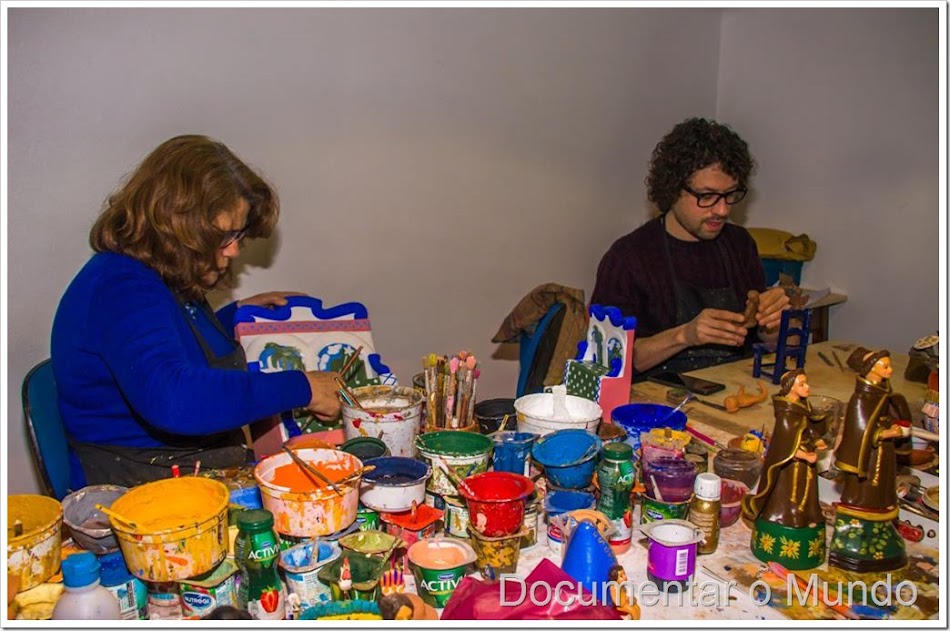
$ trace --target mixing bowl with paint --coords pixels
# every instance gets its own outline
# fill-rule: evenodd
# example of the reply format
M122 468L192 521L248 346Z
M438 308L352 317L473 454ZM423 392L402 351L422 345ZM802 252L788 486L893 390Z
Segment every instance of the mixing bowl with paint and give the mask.
M702 530L687 520L663 520L642 525L639 530L651 539L648 550L647 575L649 580L657 585L661 592L672 586L683 589L695 572L695 566L698 543L704 540Z
M376 511L399 512L410 510L414 502L418 505L424 503L425 499L426 484L432 473L431 466L417 459L395 456L373 458L364 462L366 467L376 467L371 471L364 473L360 493L360 501L366 506Z
M695 465L690 461L681 458L661 457L646 464L643 469L643 476L647 494L652 498L670 502L688 501L692 495L694 483L697 473Z
M612 421L624 428L627 432L626 442L634 449L634 453L637 458L641 447L641 432L648 432L656 428L668 427L672 429L681 431L685 430L687 417L685 413L670 406L651 403L631 403L615 407L611 414Z
M538 439L532 447L532 457L544 467L544 475L559 488L576 489L587 487L592 481L596 463L596 457L602 446L601 438L582 429L565 429L549 433Z
M344 434L347 440L363 437L372 437L380 439L389 449L392 456L416 457L416 447L414 441L420 430L421 417L425 396L411 387L374 385L356 388L351 391L361 407L357 407L344 403L342 407Z
M103 484L87 486L66 496L62 501L63 511L63 520L75 542L83 548L101 556L118 550L119 545L115 537L107 516L95 507L98 503L108 509L120 497L128 491L127 487Z
M556 405L556 393L536 393L520 397L515 402L518 431L535 433L542 436L558 430L569 429L582 429L592 433L596 432L602 416L602 410L597 403L581 397L564 394L563 409Z
M427 483L427 491L439 495L460 495L456 485L456 481L487 471L493 443L491 438L480 434L455 430L445 430L425 433L417 437L416 444L421 455L432 466L432 474Z
M507 472L486 472L467 478L459 488L459 494L468 502L469 522L479 533L489 537L505 536L521 531L524 522L525 500L534 490L534 484L531 479L523 475Z
M282 570L289 593L296 594L300 600L302 607L310 607L322 602L329 602L332 598L330 587L320 582L318 575L321 568L337 559L341 554L341 549L336 543L321 541L306 541L281 552L278 559L278 566Z
M742 498L750 492L749 487L744 483L740 481L721 478L721 490L720 527L723 528L730 526L737 522L741 513L741 504Z
M61 504L53 498L37 495L25 494L23 495L9 495L7 499L7 536L8 574L18 576L20 591L25 591L42 584L59 571L61 560L63 510Z
M274 515L275 527L279 534L297 537L308 537L329 535L343 530L355 522L359 501L360 476L353 477L347 482L338 484L339 492L321 480L315 478L294 462L288 454L281 452L263 459L254 469L254 476L260 488L263 506ZM353 455L336 449L314 448L295 449L298 456L332 481L342 480L362 470L363 463Z
M444 607L467 572L470 565L476 561L476 555L471 545L458 539L438 537L416 541L409 549L407 556L414 575L419 596L428 604L438 608Z
M154 582L176 581L196 576L212 570L226 556L228 548L228 514L229 489L222 483L208 478L189 476L153 481L133 488L113 502L111 511L134 523L134 527L110 514L110 522L129 570L138 578Z

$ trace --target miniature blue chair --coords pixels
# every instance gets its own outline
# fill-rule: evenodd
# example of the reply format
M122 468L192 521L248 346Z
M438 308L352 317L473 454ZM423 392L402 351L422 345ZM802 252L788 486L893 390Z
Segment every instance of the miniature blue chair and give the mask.
M32 459L39 472L46 494L61 501L69 492L70 476L69 455L66 431L59 412L57 400L57 392L50 359L46 359L34 366L23 379L21 394L23 411L29 440Z
M810 337L811 308L799 310L787 310L783 312L777 342L773 345L761 342L753 344L753 352L754 356L752 376L757 378L764 374L771 379L772 384L779 384L783 373L788 370L786 362L790 359L795 359L795 368L800 369L804 367L806 352ZM763 363L764 356L775 352L775 361L770 363ZM791 345L788 340L797 338L797 343Z

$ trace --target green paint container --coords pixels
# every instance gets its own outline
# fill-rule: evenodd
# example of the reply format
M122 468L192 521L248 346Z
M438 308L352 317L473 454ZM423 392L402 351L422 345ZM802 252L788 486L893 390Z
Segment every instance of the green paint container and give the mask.
M651 522L672 519L686 519L689 511L689 501L677 502L664 502L651 498L645 494L640 494L641 510L640 523L643 524Z
M475 474L488 471L489 459L493 444L492 439L480 434L456 430L447 430L424 433L416 438L415 445L422 457L430 462L432 473L425 488L432 493L445 496L458 496L459 493L452 478L462 480ZM446 473L446 469L451 470L451 476Z
M444 607L468 571L476 556L474 550L469 544L457 539L440 537L420 540L410 546L407 554L415 579L418 595L428 604L437 608Z

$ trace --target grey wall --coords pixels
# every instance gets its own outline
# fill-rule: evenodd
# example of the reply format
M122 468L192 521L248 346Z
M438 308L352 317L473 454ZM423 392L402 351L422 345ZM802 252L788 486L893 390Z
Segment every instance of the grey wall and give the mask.
M224 141L275 184L284 206L278 235L246 247L239 286L214 302L272 289L298 289L332 303L360 299L370 310L377 349L405 383L418 371L422 354L472 349L484 363L478 397L514 396L517 346L499 347L489 341L503 318L527 290L547 281L592 290L596 264L608 245L648 217L643 181L650 150L663 133L688 115L720 116L747 137L761 165L745 223L809 233L819 244L819 259L806 267L806 279L833 283L850 294L849 303L833 312L833 332L900 350L936 327L936 283L937 16L933 10L840 10L833 20L827 10L679 9L114 9L13 8L8 11L9 344L8 405L10 492L33 492L18 393L28 367L49 355L49 327L62 290L90 254L85 238L104 197L158 143L179 133L204 133ZM873 278L865 271L862 242L885 243L891 267ZM916 289L914 309L890 307L887 297L908 295L907 282Z
M848 303L831 308L831 335L906 353L916 340L938 330L939 289L939 199L939 21L937 8L863 9L816 9L728 10L724 13L717 114L736 123L752 147L760 165L746 225L781 228L795 234L806 233L819 244L816 259L805 264L802 285L813 287L830 286L848 295Z

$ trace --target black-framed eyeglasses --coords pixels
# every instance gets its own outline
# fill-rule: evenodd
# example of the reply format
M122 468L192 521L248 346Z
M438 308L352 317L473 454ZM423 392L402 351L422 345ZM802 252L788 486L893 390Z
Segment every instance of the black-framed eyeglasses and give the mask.
M247 225L242 228L237 230L224 231L222 240L219 249L225 249L235 242L240 241L244 238L249 228Z
M713 192L700 193L693 190L687 185L683 184L683 189L696 198L698 207L707 208L717 205L721 198L725 200L726 204L731 205L737 204L744 198L748 190L742 187L721 193Z

